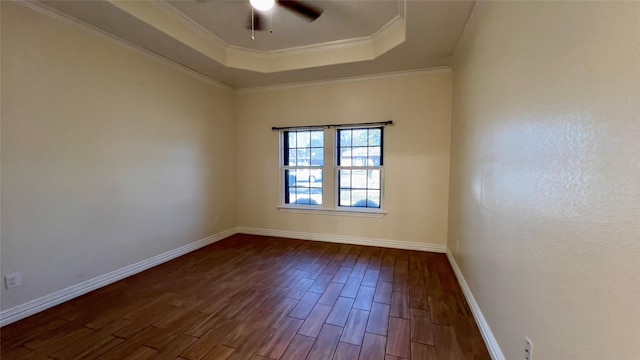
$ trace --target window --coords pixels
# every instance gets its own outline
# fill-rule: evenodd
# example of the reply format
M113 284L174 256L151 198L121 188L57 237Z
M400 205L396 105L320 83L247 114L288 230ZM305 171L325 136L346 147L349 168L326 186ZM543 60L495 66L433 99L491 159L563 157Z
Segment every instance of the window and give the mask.
M298 207L322 210L340 210L380 212L383 198L383 127L351 127L296 129L281 129L281 173L282 205L286 207Z
M323 181L324 153L324 131L321 129L309 130L283 131L283 140L284 198L284 204L311 205L322 205L323 189L322 185Z
M339 193L338 202L338 207L351 207L380 208L381 200L381 186L383 158L382 153L382 128L366 128L362 129L337 129L337 151L338 189Z

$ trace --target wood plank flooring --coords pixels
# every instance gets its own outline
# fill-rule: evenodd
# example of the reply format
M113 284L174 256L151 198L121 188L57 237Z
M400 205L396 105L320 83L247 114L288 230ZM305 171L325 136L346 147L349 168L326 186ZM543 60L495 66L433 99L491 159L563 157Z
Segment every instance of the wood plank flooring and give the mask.
M2 328L0 354L3 360L21 359L295 359L373 360L412 359L482 360L490 357L449 264L444 254L256 236L238 234L194 252Z

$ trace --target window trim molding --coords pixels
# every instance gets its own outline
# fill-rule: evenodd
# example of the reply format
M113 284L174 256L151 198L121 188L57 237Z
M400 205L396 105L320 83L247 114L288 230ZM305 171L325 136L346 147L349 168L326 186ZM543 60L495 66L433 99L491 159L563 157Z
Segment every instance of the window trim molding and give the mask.
M323 131L323 161L324 165L322 167L316 166L305 166L300 168L315 169L320 169L322 172L323 180L326 176L326 169L327 165L326 158L326 133L325 128L314 126L301 128L296 129L283 128L278 130L279 144L278 169L279 173L279 194L278 207L287 207L311 210L321 210L324 206L324 179L322 185L323 200L321 204L312 205L310 204L289 204L285 202L286 197L285 184L285 170L295 169L300 167L285 165L285 133L289 131L310 131L319 130Z
M278 169L279 175L279 196L277 208L280 212L291 213L344 216L379 218L388 214L384 207L385 183L385 175L384 164L376 167L380 169L381 174L380 185L380 208L338 206L340 192L338 179L340 166L338 166L338 130L343 129L384 127L393 124L392 120L387 122L331 125L321 125L273 128L273 130L278 132L279 144ZM297 130L323 130L325 145L324 166L319 168L323 170L323 180L322 184L323 196L322 204L313 205L301 204L285 204L284 171L288 166L284 166L285 132ZM333 195L333 204L329 204L326 197L325 180L333 171L333 182L332 187ZM386 142L384 138L386 133L383 128L382 135L381 157L386 157L384 154ZM327 131L332 131L332 136L327 136ZM330 137L332 144L325 144ZM362 169L372 168L366 166ZM326 161L331 157L331 162Z
M288 213L311 214L318 215L341 216L361 217L370 218L381 218L388 214L386 211L378 209L368 208L328 209L316 207L321 205L290 205L281 205L277 207L280 212Z
M337 127L334 129L333 140L334 160L333 158L334 180L334 207L337 211L360 212L373 212L377 211L381 212L385 212L384 208L385 178L384 154L385 142L385 135L384 126L380 126L370 125L372 126L356 127ZM362 128L381 128L381 137L380 154L381 164L376 166L350 166L338 165L339 151L338 147L339 141L339 130L344 129L359 129ZM377 208L367 207L339 206L340 186L339 179L340 169L354 169L361 170L378 169L380 172L380 192L379 207Z

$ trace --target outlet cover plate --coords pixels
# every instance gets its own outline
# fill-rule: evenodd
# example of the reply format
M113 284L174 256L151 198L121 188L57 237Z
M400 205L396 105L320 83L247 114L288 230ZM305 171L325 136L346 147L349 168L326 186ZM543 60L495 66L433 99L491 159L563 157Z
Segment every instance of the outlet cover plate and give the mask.
M532 360L532 353L533 345L531 341L528 337L525 337L525 347L524 351L525 355L525 360Z
M19 273L12 273L5 276L5 284L7 289L9 289L17 287L21 285L21 274Z

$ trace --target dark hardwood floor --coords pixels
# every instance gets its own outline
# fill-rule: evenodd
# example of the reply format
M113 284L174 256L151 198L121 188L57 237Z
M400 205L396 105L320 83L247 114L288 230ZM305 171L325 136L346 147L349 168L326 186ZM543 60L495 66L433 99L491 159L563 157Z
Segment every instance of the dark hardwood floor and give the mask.
M385 360L408 359L491 359L450 266L444 254L244 235L239 234L0 329L2 360L19 359L345 359Z

